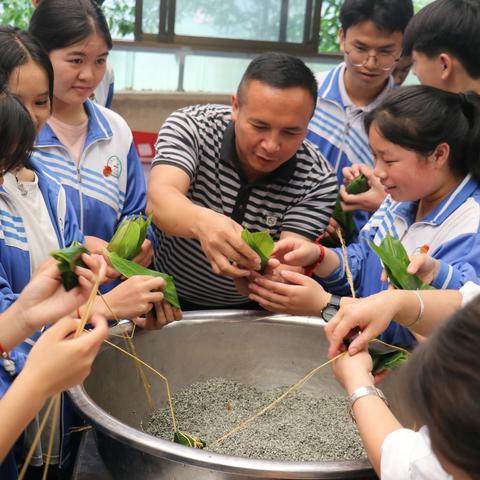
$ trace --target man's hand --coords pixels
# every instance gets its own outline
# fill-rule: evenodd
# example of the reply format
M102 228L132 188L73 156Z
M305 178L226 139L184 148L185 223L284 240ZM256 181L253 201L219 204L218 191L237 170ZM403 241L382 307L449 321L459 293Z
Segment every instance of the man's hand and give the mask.
M163 300L162 302L156 303L150 312L147 313L145 317L140 317L134 320L136 325L147 330L157 330L174 321L182 320L182 312L181 310L170 305L167 301Z
M132 259L132 261L142 266L147 268L151 265L153 257L153 250L151 241L149 239L145 239L138 254Z
M219 275L235 277L244 277L249 275L250 271L260 269L260 257L242 240L241 235L243 228L236 222L224 215L208 209L202 209L201 213L194 232L196 237L200 242L203 250L210 262L213 272Z

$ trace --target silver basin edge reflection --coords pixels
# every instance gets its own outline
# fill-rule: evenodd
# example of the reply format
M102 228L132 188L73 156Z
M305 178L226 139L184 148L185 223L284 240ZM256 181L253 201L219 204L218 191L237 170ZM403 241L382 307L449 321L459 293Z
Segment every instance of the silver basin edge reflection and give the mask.
M115 479L202 480L285 479L376 478L367 459L347 461L307 462L272 461L229 456L189 448L151 436L139 429L148 407L146 399L135 373L134 362L106 345L100 353L85 384L68 391L81 414L95 427L100 454ZM154 332L136 332L134 341L139 357L168 376L173 392L196 381L207 380L209 370L213 376L223 376L266 386L291 385L314 367L326 361L327 342L323 333L324 322L316 317L298 317L286 315L270 315L266 312L239 310L190 311L184 314L184 319ZM317 375L324 378L316 380L317 385L328 385L329 390L344 393L334 379L330 367ZM155 398L164 398L164 385L155 377L149 376Z

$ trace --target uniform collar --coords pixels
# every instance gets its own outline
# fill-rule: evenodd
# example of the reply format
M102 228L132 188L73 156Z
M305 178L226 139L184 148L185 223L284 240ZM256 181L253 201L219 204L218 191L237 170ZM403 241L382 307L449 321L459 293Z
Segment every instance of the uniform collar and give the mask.
M319 86L318 97L335 103L344 109L351 107L356 110L369 111L377 107L387 93L394 85L393 77L390 74L386 85L377 97L368 105L361 107L355 107L352 103L346 91L344 79L344 74L346 66L345 62L343 62L329 72L323 81Z
M456 188L431 212L419 222L435 225L441 224L469 198L476 190L480 189L480 186L476 180L475 181L469 173ZM399 202L393 209L393 213L405 219L409 225L415 222L415 217L418 206L418 202Z
M85 146L88 146L95 141L107 139L112 137L112 131L108 121L100 109L90 100L88 100L83 104L88 117L87 138L86 136ZM37 136L35 144L36 147L41 147L55 145L59 145L60 141L50 126L47 122Z
M297 163L297 156L295 155L275 170L253 182L250 182L244 175L236 149L235 136L235 125L234 121L230 121L230 122L225 130L221 145L220 156L221 160L233 166L239 175L243 183L248 184L266 184L282 182L288 183L295 171Z

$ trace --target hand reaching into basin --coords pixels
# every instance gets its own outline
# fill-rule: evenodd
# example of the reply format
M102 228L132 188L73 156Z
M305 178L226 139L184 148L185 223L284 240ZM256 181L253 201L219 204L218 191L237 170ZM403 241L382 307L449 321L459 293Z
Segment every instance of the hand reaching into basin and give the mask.
M342 303L340 310L330 321L325 328L325 332L329 341L329 357L332 358L342 350L343 340L353 328L359 327L362 333L353 340L349 347L349 352L352 356L357 352L365 349L369 341L375 338L386 329L392 320L394 320L421 335L429 335L452 314L461 306L462 294L455 290L423 290L418 292L423 303L423 311L421 315L421 304L416 292L405 290L387 290L350 304Z

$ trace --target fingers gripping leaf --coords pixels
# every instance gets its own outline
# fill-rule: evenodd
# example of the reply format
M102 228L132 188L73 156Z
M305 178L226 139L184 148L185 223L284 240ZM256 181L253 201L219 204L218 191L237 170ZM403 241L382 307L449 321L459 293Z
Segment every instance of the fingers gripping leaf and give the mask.
M417 277L408 273L407 268L410 262L408 255L401 242L388 233L379 246L378 246L369 241L369 245L380 258L384 266L391 283L397 289L415 290L422 289L433 289L430 285L424 283Z
M244 228L241 235L243 241L259 255L261 260L261 266L263 269L266 265L269 259L274 247L274 241L270 234L267 230L260 232L251 233L247 228Z
M352 212L346 212L342 210L341 203L342 199L339 193L332 216L342 228L346 243L350 243L355 233L355 225ZM369 190L370 187L368 183L368 179L362 174L345 187L348 194L355 195L363 193Z
M176 308L180 308L179 300L173 278L167 274L148 269L129 260L124 259L118 254L114 252L108 252L108 257L113 267L122 275L128 278L137 275L142 275L160 277L164 279L166 283L166 287L163 293L166 301Z
M81 259L81 255L88 252L87 248L83 245L76 241L74 241L70 246L50 253L50 254L58 263L58 268L61 273L61 278L62 284L66 291L69 291L78 285L78 278L74 271L76 266L86 267L85 266Z

